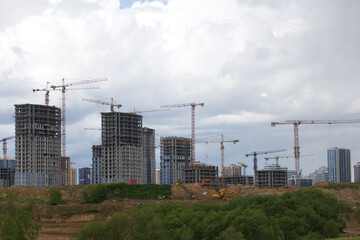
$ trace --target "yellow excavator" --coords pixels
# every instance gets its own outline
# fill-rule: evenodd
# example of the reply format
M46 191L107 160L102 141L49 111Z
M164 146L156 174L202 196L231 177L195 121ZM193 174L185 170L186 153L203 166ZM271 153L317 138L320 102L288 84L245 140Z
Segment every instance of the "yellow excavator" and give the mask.
M213 194L212 197L217 199L221 199L223 198L225 193L230 195L227 196L232 197L234 193L234 192L229 190L225 190L223 191L218 194Z

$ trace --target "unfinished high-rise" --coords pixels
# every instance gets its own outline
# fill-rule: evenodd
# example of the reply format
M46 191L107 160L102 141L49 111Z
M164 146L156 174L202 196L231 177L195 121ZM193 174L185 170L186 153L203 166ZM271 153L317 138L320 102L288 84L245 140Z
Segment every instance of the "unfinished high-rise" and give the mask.
M15 185L32 186L43 187L60 185L62 183L61 160L61 110L57 107L41 105L27 104L15 105L15 156L16 160L15 177Z
M184 168L190 166L191 152L191 138L175 137L161 137L160 142L160 178L161 184L175 184L179 179L182 183L185 179Z
M101 112L102 124L102 135L101 169L100 173L101 177L101 183L125 182L132 183L143 183L143 160L142 137L142 117L143 116L131 113L111 112Z
M102 146L100 145L93 145L92 148L92 167L91 180L91 184L97 184L101 183L101 158Z
M150 128L144 128L146 127L142 128L142 132L143 160L143 179L144 177L143 183L155 183L156 179L155 172L156 165L155 150L155 130Z

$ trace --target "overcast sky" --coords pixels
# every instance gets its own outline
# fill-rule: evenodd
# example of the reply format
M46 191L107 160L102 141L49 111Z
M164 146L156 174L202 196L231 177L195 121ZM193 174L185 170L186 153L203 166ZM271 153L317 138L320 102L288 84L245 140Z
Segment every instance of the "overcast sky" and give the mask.
M117 103L124 105L119 111L158 109L161 105L187 103L205 103L204 107L196 107L196 135L199 140L220 140L220 135L224 134L226 140L239 139L239 144L225 144L225 165L243 161L249 165L247 172L252 174L252 158L246 158L244 154L256 151L287 149L282 155L292 155L294 145L292 125L270 127L272 121L308 119L313 120L330 120L358 119L360 111L360 13L360 1L356 0L176 0L139 1L110 0L2 0L0 4L0 138L14 135L14 104L44 104L44 92L32 92L32 88L46 88L46 81L54 85L61 83L61 79L95 79L107 77L108 81L85 85L82 87L98 87L102 89L70 91L66 93L67 115L67 153L78 168L91 166L91 146L100 143L100 131L85 131L84 128L100 128L100 112L109 111L108 106L82 101L87 98L109 101L112 96ZM319 167L327 164L327 149L331 147L351 148L352 165L360 160L359 138L360 134L360 124L343 124L339 125L301 125L299 129L301 153L315 156L301 158L300 167L306 175ZM157 145L161 136L191 137L191 107L182 107L166 112L143 113L143 125L155 129ZM196 159L209 164L220 165L220 144L197 143L196 148ZM61 93L50 91L50 105L61 106ZM294 158L280 160L281 165L294 169ZM9 155L14 155L14 140L9 140ZM263 169L265 155L259 155L258 168ZM157 149L157 166L159 166L159 149Z

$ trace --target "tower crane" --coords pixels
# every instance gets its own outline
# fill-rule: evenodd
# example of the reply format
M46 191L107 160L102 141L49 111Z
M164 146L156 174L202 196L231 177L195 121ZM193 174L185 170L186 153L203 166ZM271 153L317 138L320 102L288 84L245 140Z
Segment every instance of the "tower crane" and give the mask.
M293 125L294 127L294 147L295 165L295 169L298 175L300 172L300 153L299 148L300 150L299 143L299 132L298 128L300 124L335 124L356 123L360 123L360 119L355 119L351 120L287 120L283 122L271 122L271 126L274 127L277 125Z
M280 156L268 157L263 158L267 161L271 159L276 159L276 166L279 167L279 158L291 158L295 156L293 155L288 155L284 156ZM313 156L313 154L305 154L300 156L304 157L309 156Z
M119 108L123 106L120 104L114 104L114 102L113 98L111 98L111 102L106 102L101 100L87 99L83 99L81 100L86 101L100 104L105 105L110 105L110 111L113 112L114 112L114 107L115 107Z
M147 110L143 110L139 111L134 109L132 112L129 113L133 114L142 113L153 112L166 111L170 111L170 109L159 109Z
M286 151L286 149L278 149L280 150L276 150L262 151L255 151L248 154L245 154L246 157L250 156L254 156L254 171L258 170L257 169L257 155L266 154L280 152Z
M107 81L106 77L101 79L81 80L76 82L65 83L65 79L63 77L61 85L51 85L50 88L55 91L56 90L61 90L62 94L62 113L61 120L62 124L61 128L62 134L61 132L62 140L62 159L63 163L66 161L66 104L65 93L71 89L67 89L72 86L81 85L98 82ZM70 185L72 184L72 174L70 174ZM70 168L70 173L72 172L72 165L71 163L69 164ZM65 179L63 179L63 183L65 186ZM62 169L63 172L67 171L65 170L67 169ZM75 88L71 90L76 90L79 88ZM62 164L62 166L65 166L65 164ZM70 79L66 79L67 80L72 80Z
M221 140L219 141L214 140L208 141L198 141L200 144L200 142L209 143L220 143L221 155L221 182L222 186L225 186L224 171L224 143L231 143L235 144L240 141L238 140L229 140L225 141L223 135L221 135Z
M238 164L242 166L244 170L243 173L245 177L246 175L246 168L249 166L247 165L246 164L242 162L238 162Z
M39 91L43 91L47 92L45 94L45 105L48 106L49 104L49 94L50 90L51 90L53 89L49 89L49 86L50 82L47 82L46 84L46 88L42 89L33 89L33 92Z
M203 107L204 105L204 103L190 103L186 104L182 104L166 105L160 106L162 108L181 107L191 106L191 124L192 122L191 129L192 136L191 155L191 163L192 165L195 161L195 108L196 106L200 106Z
M9 140L15 138L15 136L11 136L9 137L5 137L7 138L0 139L0 142L3 142L3 156L4 162L7 158L7 140Z

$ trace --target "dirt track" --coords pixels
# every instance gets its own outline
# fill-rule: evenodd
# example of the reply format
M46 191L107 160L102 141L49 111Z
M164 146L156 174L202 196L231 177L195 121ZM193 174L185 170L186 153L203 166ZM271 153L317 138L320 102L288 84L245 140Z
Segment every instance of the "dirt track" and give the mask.
M172 186L172 192L173 200L125 200L121 202L113 202L107 201L101 204L80 204L81 198L81 191L89 186L52 187L61 191L63 196L63 200L67 201L70 204L64 205L52 206L44 204L40 204L36 206L36 211L39 216L49 216L47 217L39 217L42 228L39 235L39 239L43 240L48 239L57 239L62 240L74 238L74 234L86 224L92 222L109 220L111 216L124 210L131 207L136 207L138 202L145 204L157 204L167 202L174 202L185 205L191 205L196 203L209 204L225 204L231 199L237 198L250 195L262 195L275 194L280 195L284 192L293 191L297 191L299 188L289 186L278 188L262 188L238 186L230 186L226 189L235 192L232 196L225 194L223 199L215 199L211 196L225 189L215 189L211 187L203 187L192 184L186 184L182 186ZM7 194L11 194L15 199L19 200L33 198L46 201L51 188L38 188L30 187L14 186L1 191ZM356 189L330 190L322 188L326 183L310 188L317 188L335 195L341 200L348 202L353 208L357 208L360 203L360 191ZM360 236L360 227L357 221L353 217L347 221L347 227L343 236ZM73 212L79 212L84 211L89 213L77 214ZM0 204L0 208L4 206L4 204Z

